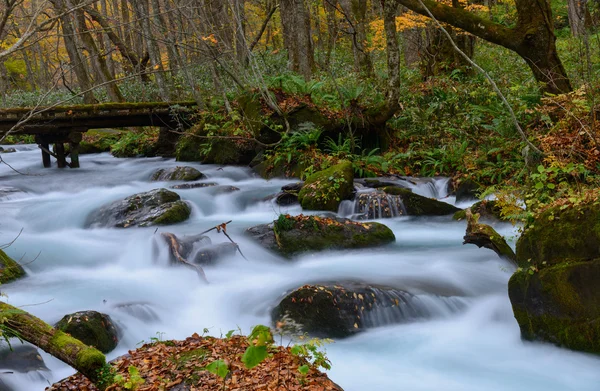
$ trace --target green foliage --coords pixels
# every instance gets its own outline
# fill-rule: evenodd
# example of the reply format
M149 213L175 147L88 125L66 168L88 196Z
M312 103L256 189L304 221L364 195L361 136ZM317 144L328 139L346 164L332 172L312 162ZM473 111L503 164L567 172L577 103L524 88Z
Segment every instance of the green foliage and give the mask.
M229 372L229 368L227 364L222 360L215 360L207 366L204 369L218 376L223 379L227 376Z
M97 382L97 386L101 389L105 389L115 383L115 379L116 371L110 364L106 363L105 365L98 370Z
M133 390L131 391L138 390L146 381L140 376L138 367L133 366L129 366L128 371L129 375L126 377L120 374L114 375L113 379L115 384L128 390Z
M291 353L306 360L312 368L328 370L331 369L331 363L326 354L326 351L321 349L325 345L333 342L331 339L325 339L313 338L301 344L295 344L291 349ZM302 374L303 371L309 372L306 368L300 367L299 370Z
M242 357L242 361L248 369L254 368L267 358L269 354L268 349L273 343L273 336L269 327L262 325L256 325L248 337L249 345Z
M113 145L111 151L114 156L121 157L153 156L156 146L156 142L158 138L158 130L152 130L154 129L141 132L127 132Z

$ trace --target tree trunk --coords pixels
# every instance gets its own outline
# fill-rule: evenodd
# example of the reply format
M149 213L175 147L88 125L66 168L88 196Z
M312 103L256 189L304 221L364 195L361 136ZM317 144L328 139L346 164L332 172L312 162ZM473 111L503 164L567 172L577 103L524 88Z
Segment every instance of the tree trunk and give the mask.
M396 25L396 18L398 7L398 0L381 0L384 14L384 27L386 38L388 78L387 93L387 112L385 116L389 119L399 109L399 98L400 76L399 70L400 60L400 53Z
M587 7L587 0L568 0L568 14L569 22L572 34L576 37L584 35L586 31L586 28L591 21L591 17Z
M87 26L84 13L81 7L74 12L75 23L80 34L80 37L85 48L89 52L89 57L92 63L92 67L97 75L96 78L103 83L109 98L114 102L124 102L124 99L118 87L114 81L114 79L103 56L100 52L96 43ZM73 5L79 5L79 1L75 1Z
M548 0L516 0L517 16L517 25L513 28L509 28L485 18L478 16L460 8L455 8L439 3L434 0L397 0L403 5L415 12L429 17L428 11L420 4L423 3L436 19L466 31L489 42L500 45L517 53L524 59L532 71L536 79L541 85L542 90L554 94L566 93L572 90L568 76L557 53L555 44L556 38L554 34L552 14Z
M49 354L64 362L81 373L94 383L98 383L100 371L106 364L105 356L98 350L87 345L65 333L55 329L40 319L24 311L0 301L0 313L5 320L3 324L16 332L20 338L35 345Z
M312 41L310 15L304 0L282 0L280 4L280 10L284 39L284 45L288 52L289 64L289 68L293 71L301 74L306 80L310 80L315 65L314 58L314 49Z
M66 50L70 59L71 66L77 78L80 87L83 92L84 103L89 104L98 103L92 91L92 84L86 65L80 55L77 46L75 31L71 19L66 11L64 0L51 0L51 2L58 13L63 14L60 18L61 27L63 32L63 38Z
M367 2L362 0L341 0L340 3L344 12L346 20L349 25L349 31L351 36L354 59L355 66L355 70L368 77L373 74L373 65L368 51L366 45L367 44L366 21Z
M150 8L148 0L137 0L134 3L136 13L141 25L150 59L152 68L155 72L155 79L158 86L161 98L165 101L169 101L169 94L163 66L159 48L153 34L150 21Z
M332 52L338 37L339 31L339 27L337 22L335 5L337 1L333 0L323 0L323 5L326 15L327 25L328 35L327 33L326 51L325 64L329 67Z

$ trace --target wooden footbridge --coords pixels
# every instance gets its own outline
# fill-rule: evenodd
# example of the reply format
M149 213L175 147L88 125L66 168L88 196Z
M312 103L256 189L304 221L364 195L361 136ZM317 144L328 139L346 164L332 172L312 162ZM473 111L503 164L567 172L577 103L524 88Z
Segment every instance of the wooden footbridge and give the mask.
M59 168L69 167L74 168L79 168L79 144L84 133L91 129L133 127L151 126L158 127L162 130L186 128L190 126L190 116L197 104L193 102L180 102L114 103L87 105L0 109L0 138L8 133L12 135L35 135L35 140L42 152L42 159L44 167L51 167L51 156L56 157ZM70 146L68 155L65 151L66 143ZM50 144L54 144L54 153L50 149ZM70 156L70 163L65 159Z

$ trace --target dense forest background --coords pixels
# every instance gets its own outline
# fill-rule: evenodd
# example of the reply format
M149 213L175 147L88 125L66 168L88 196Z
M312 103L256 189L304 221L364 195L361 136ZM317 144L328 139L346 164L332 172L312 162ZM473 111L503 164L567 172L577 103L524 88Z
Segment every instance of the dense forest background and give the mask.
M391 0L371 1L345 0L262 0L4 0L0 9L0 105L10 107L83 104L109 102L195 101L198 105L197 126L179 141L173 155L182 160L240 164L255 163L258 154L266 172L290 174L303 177L343 159L352 159L357 177L387 174L414 175L449 175L459 182L466 178L484 185L532 182L535 202L555 197L563 182L589 183L599 168L595 113L600 42L596 29L600 15L598 2L545 0L474 1ZM116 156L156 155L157 130L145 130L129 133L111 147ZM217 146L228 140L245 150L227 160ZM456 49L445 34L452 36Z

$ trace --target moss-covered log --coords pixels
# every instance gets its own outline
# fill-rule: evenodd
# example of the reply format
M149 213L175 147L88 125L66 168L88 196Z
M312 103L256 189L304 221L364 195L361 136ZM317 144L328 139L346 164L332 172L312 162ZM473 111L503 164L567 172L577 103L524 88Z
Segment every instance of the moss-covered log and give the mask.
M16 332L20 338L35 345L49 354L64 362L78 371L96 384L99 379L99 371L105 366L106 362L105 356L98 350L87 345L65 333L57 330L40 319L28 313L6 303L0 301L0 313L5 320L4 324Z
M20 278L25 276L25 272L21 265L7 255L4 251L0 250L0 284L8 283L12 281Z
M508 260L516 266L517 265L515 253L502 236L495 231L491 226L484 224L478 222L479 214L473 215L470 208L466 209L467 227L466 233L463 244L474 244L481 248L481 246L492 250L498 254L502 258Z

